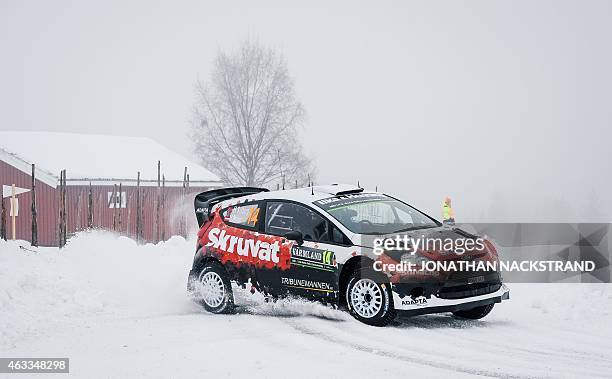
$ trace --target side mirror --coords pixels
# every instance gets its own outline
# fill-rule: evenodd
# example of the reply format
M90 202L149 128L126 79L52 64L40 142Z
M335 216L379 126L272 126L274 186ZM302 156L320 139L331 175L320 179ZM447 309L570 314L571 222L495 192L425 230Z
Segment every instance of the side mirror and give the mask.
M284 235L285 238L289 240L293 240L296 241L300 246L304 242L302 233L299 231L290 231Z

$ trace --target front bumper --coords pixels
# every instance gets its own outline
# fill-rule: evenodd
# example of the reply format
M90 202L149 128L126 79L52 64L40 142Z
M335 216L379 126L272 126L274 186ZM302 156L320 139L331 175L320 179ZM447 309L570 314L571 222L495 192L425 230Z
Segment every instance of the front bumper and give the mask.
M392 292L394 305L396 310L409 315L417 315L435 313L453 312L461 310L471 309L476 307L500 302L509 299L509 289L503 283L496 291L485 294L459 298L442 298L433 294L427 298L425 296L415 297L407 295L401 295L394 289Z

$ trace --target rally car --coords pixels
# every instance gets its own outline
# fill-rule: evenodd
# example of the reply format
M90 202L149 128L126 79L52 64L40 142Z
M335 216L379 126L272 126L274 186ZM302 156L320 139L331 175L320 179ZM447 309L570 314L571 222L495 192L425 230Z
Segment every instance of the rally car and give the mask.
M440 249L419 248L409 253L387 244L381 253L380 240L392 236L409 236L472 240L478 237L457 228L443 225L431 217L394 197L379 192L367 192L355 186L335 184L271 192L263 188L245 187L223 188L200 193L195 199L195 212L199 227L196 252L188 280L188 288L193 297L210 313L230 313L235 307L232 284L261 293L272 300L288 296L303 297L346 309L357 319L369 325L383 326L391 322L399 312L411 315L451 312L456 316L469 319L478 319L488 315L494 304L509 298L509 292L496 270L464 271L425 270L420 272L400 272L387 269L395 263L458 261L498 261L495 246L486 240L482 246L462 255Z

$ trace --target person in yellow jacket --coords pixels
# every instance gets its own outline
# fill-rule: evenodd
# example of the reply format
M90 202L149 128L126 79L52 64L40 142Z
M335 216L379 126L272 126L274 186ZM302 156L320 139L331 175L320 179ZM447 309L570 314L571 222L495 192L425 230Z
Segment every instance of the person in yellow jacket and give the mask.
M442 205L442 211L443 223L449 225L454 225L455 223L455 214L451 204L451 200L450 197L446 197Z

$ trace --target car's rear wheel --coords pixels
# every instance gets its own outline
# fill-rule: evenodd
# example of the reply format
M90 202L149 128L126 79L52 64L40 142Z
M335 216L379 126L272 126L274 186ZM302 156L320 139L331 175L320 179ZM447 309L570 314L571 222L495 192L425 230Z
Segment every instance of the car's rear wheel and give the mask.
M367 324L375 326L384 326L390 323L395 317L396 313L393 304L391 288L387 280L381 275L371 270L361 269L353 272L349 278L346 290L346 303L351 314L358 320Z
M484 317L489 314L492 310L495 304L489 304L487 305L481 306L466 310L462 310L453 312L453 315L460 318L476 320Z
M195 295L199 303L208 311L212 313L231 313L234 309L234 302L233 295L229 278L223 266L216 262L210 262L205 265L198 276L198 280L195 286Z

